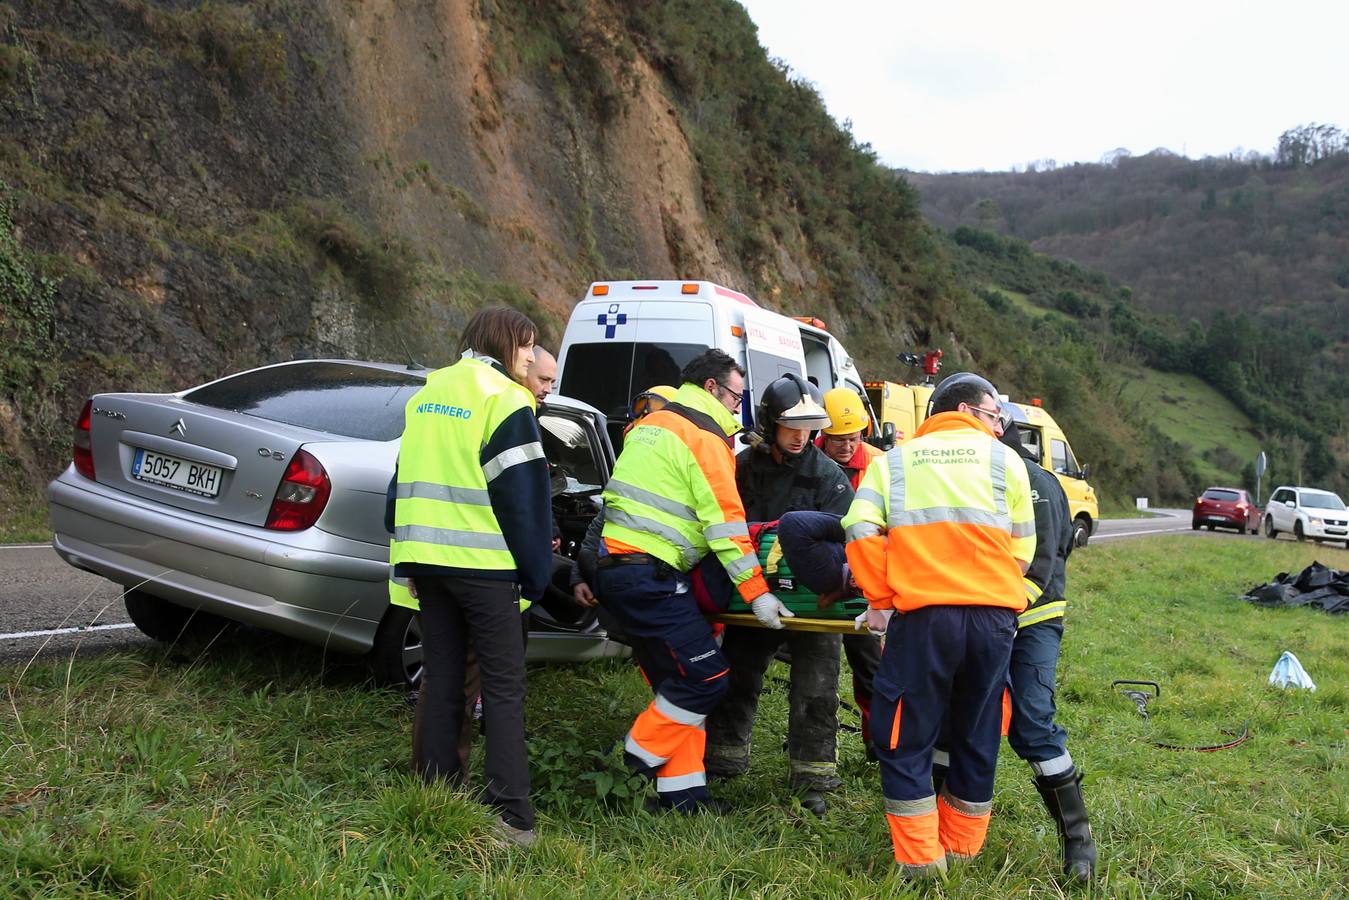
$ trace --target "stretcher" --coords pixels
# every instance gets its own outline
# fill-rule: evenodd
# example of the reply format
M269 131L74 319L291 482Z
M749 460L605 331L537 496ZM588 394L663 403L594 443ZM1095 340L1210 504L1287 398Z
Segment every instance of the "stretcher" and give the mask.
M783 617L781 620L786 631L796 631L822 633L851 634L866 634L867 630L856 631L852 618L844 619L832 619L812 618L798 615L794 617ZM752 613L718 613L707 616L709 621L728 625L745 626L759 628L763 627Z
M793 570L776 530L770 526L757 533L757 550L766 581L779 599L796 616L781 618L785 628L790 631L845 634L854 633L854 618L868 607L865 599L857 595L840 598L824 610L818 607L819 595L808 587ZM841 543L821 541L807 542L797 553L819 557L813 560L797 560L815 564L815 569L831 569L836 572L842 560ZM729 591L730 597L727 611L709 614L709 620L725 624L763 627L737 592ZM821 516L822 514L793 514L787 516ZM785 517L781 522L785 525L789 520Z

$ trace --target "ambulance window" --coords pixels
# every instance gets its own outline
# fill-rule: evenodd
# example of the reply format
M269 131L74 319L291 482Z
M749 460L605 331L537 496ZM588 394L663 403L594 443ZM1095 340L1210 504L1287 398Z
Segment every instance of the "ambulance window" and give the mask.
M1052 438L1050 442L1052 467L1055 472L1067 475L1077 474L1078 468L1070 450L1065 442Z
M745 409L753 410L770 383L787 373L803 374L795 361L783 357L750 348L747 353L749 377L752 394L745 398Z
M801 334L806 367L806 376L824 392L835 386L834 373L827 343L814 335L803 330Z
M1035 461L1038 463L1042 460L1042 448L1040 440L1041 436L1039 430L1028 428L1019 428L1019 433L1022 445L1030 451Z
M561 392L570 397L590 403L611 419L625 421L630 402L635 394L656 385L679 386L679 373L688 362L708 348L704 345L686 344L660 344L645 342L616 342L610 343L588 343L574 344L569 347L565 366L560 380Z

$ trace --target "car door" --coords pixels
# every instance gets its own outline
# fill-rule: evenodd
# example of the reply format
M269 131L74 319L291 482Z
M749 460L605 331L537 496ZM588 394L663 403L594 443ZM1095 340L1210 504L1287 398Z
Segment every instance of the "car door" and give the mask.
M570 567L588 526L598 511L595 501L612 472L614 455L606 434L605 417L587 406L562 398L547 403L539 415L540 437L549 463L553 513L560 544L554 554L555 566L553 578L543 597L532 610L529 658L576 661L626 653L625 647L609 640L598 620L598 609L578 607L570 597Z
M1290 531L1292 526L1291 522L1293 514L1292 510L1285 505L1285 501L1293 499L1292 491L1284 489L1275 492L1269 504L1269 513L1275 529L1282 531Z

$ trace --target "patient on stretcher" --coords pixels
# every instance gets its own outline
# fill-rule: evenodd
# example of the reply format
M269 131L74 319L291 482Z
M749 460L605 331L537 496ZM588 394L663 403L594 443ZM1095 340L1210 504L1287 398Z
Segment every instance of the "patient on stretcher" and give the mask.
M785 605L799 616L813 618L852 619L867 606L848 574L844 533L840 516L814 511L787 512L777 521L749 524L751 539L757 550L769 587ZM709 554L691 573L692 588L700 608L706 613L731 612L749 612L749 606L743 602L714 554Z

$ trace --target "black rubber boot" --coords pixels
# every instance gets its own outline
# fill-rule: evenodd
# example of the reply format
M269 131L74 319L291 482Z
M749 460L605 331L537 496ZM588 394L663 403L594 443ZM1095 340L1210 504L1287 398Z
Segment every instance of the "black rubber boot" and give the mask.
M1064 873L1077 882L1089 882L1094 878L1097 852L1090 828L1081 788L1082 774L1074 768L1060 775L1035 777L1034 783L1051 815L1057 823L1062 840L1064 856Z
M824 818L827 812L828 805L826 792L811 787L800 792L798 796L799 802L803 808L819 818Z

